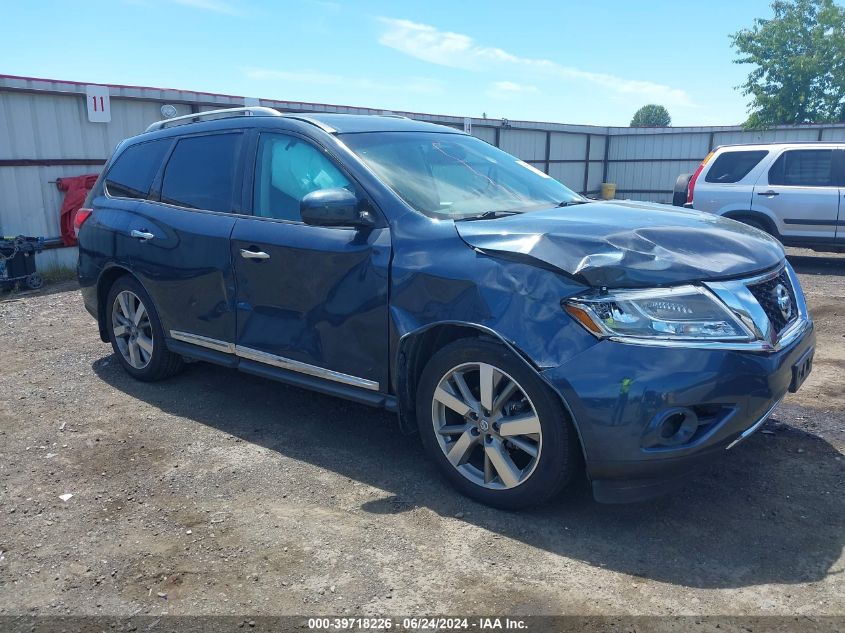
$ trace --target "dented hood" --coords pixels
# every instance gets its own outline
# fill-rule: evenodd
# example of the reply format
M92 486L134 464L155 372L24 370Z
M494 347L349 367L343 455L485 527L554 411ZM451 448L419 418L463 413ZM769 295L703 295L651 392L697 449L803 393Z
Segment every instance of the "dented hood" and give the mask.
M676 284L746 275L770 269L784 260L784 251L778 241L762 232L735 221L718 216L672 206L628 201L595 202L492 219L455 222L459 235L470 246L489 255L552 268L592 286L618 287L639 287Z

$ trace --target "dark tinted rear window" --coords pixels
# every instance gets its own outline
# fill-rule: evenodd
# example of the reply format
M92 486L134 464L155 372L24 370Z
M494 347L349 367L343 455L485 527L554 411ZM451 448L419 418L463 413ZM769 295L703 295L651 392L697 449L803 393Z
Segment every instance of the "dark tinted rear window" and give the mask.
M233 212L233 195L236 179L236 165L242 135L238 133L229 133L185 138L179 140L166 166L163 178L161 196L161 201L180 206L223 212Z
M153 180L158 171L162 160L171 142L170 138L138 144L131 146L122 152L109 170L105 180L107 193L114 197L137 198L146 198Z
M705 182L714 183L735 183L743 179L769 152L764 150L756 150L752 151L726 151L717 157L706 176Z
M775 162L769 172L769 184L775 185L808 186L833 186L833 150L787 150Z

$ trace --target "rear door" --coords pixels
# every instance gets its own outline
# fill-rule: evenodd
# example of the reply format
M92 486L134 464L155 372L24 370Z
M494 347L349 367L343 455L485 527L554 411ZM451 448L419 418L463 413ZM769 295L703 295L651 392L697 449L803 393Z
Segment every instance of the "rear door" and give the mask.
M755 186L752 207L776 219L779 232L786 238L794 238L804 241L831 242L835 239L840 203L840 197L835 168L835 153L833 149L811 149L796 148L783 150L767 171L760 177Z
M301 197L317 189L347 187L364 200L365 195L324 149L297 135L263 131L258 138L252 200L253 216L237 218L231 243L238 290L237 353L240 357L316 377L375 391L386 391L388 378L388 275L391 250L389 228L320 227L303 224L299 211Z
M721 151L712 161L697 181L694 190L694 209L723 215L732 211L747 211L752 201L753 188L763 162L769 153L767 149L729 149Z
M112 263L131 268L131 258L137 248L137 241L129 233L138 227L137 210L149 194L156 176L160 171L163 161L173 144L173 139L165 138L130 145L118 155L104 177L102 195L95 197L90 201L96 212L93 221L88 220L86 229L88 236L80 248L84 250L86 258L101 263L95 269L98 273L104 263Z
M240 131L228 131L184 136L177 139L154 184L148 200L140 203L134 215L131 230L135 240L132 258L133 269L153 299L158 310L167 336L219 350L233 346L235 338L235 294L233 270L230 257L229 240L235 221L234 213L240 212L244 134Z

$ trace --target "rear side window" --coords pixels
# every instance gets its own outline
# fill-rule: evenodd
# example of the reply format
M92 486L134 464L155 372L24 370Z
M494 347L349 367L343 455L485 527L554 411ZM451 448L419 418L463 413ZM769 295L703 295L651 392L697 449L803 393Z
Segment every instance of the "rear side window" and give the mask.
M833 186L833 150L787 150L775 162L769 172L769 184L775 185L798 186Z
M115 162L109 170L105 180L106 190L109 196L117 197L143 199L147 197L153 180L158 172L162 160L171 143L170 138L137 144L129 147L119 155Z
M221 134L182 138L178 142L166 165L161 188L161 201L167 203L185 207L222 212L233 212L233 197L236 179L236 169L242 135L238 133Z
M765 150L755 150L753 151L728 151L721 154L714 162L706 176L705 182L712 183L735 183L741 181L769 152Z

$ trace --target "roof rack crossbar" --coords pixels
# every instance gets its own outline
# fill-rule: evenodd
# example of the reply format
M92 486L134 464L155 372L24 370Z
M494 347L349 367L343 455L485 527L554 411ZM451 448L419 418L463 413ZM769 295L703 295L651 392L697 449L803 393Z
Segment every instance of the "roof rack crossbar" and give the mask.
M205 111L171 118L155 122L150 125L146 128L145 132L149 132L163 129L173 124L184 124L208 120L214 120L224 118L246 116L283 116L280 112L269 107L257 106L252 106L248 107L232 108Z

